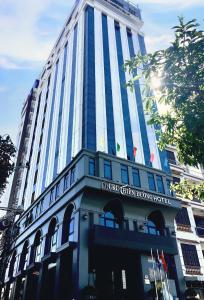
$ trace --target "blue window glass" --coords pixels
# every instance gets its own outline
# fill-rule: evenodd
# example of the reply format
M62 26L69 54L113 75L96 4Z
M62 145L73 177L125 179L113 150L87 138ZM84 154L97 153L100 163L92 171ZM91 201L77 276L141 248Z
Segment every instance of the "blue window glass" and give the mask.
M70 100L69 107L69 112L68 131L67 150L67 154L66 161L67 165L71 160L72 145L73 133L73 127L74 109L74 101L75 93L76 75L76 60L77 46L77 42L78 26L76 25L74 29L74 33L73 50L72 65L71 84Z
M83 126L82 133L82 147L90 149L94 151L96 150L96 114L95 91L95 50L94 17L94 8L90 6L87 6L85 12L85 24L84 47L84 78L83 101L83 117L82 122Z
M148 173L148 177L149 189L153 191L156 191L156 187L155 183L154 174L149 172Z
M159 193L165 193L164 188L164 186L162 176L158 175L156 176L157 184L157 188Z
M44 166L43 176L42 185L42 191L44 191L45 187L46 178L47 172L48 162L50 146L51 138L51 134L53 122L54 107L56 92L57 81L58 75L59 61L57 61L56 65L55 74L54 83L52 99L51 105L51 109L49 122L48 133L46 149L46 153Z
M115 32L116 38L117 54L118 62L119 74L120 82L121 98L122 102L123 118L125 132L126 144L127 154L127 158L130 160L134 160L133 151L133 143L131 126L129 109L128 98L127 90L126 85L126 81L124 67L123 68L124 62L122 49L122 45L120 29L119 23L115 22Z
M146 123L145 118L143 105L141 93L139 80L136 80L134 84L135 94L136 102L138 113L140 128L142 141L144 154L145 162L145 164L149 166L150 162L150 151L148 138L147 133ZM129 47L130 54L131 58L135 57L135 53L133 43L132 34L130 30L127 30L128 43ZM133 76L137 76L137 72L136 68L133 72Z
M70 180L70 172L69 172L65 175L64 180L64 191L68 189L69 188Z
M57 183L56 187L55 196L56 199L60 197L60 183L61 182Z
M50 193L50 205L54 202L55 198L54 188L53 188Z
M71 171L70 180L70 185L72 185L75 181L75 172L76 170L74 166Z
M89 158L89 175L94 176L95 176L95 159L93 158Z
M104 160L104 177L111 180L112 178L112 171L111 162L108 160Z
M140 177L139 170L135 168L133 168L132 171L133 185L137 187L140 187L141 186Z
M167 179L166 181L167 185L167 194L171 196L173 196L173 191L171 191L171 180Z
M63 101L64 97L65 85L65 78L67 62L67 45L66 43L64 50L64 59L63 63L62 80L61 84L60 101L59 107L58 122L57 129L56 142L55 155L54 160L54 164L53 179L56 178L57 174L58 164L59 150L60 142L60 138L62 119Z
M127 184L129 183L128 168L127 166L123 165L121 165L121 179L122 183Z
M108 30L107 17L106 15L102 15L102 22L103 42L103 48L104 56L103 54L104 62L104 66L105 86L106 110L107 128L108 128L107 132L108 148L108 153L111 154L115 155L116 153L115 137L114 118L113 109L112 88L111 74L110 63L110 56L109 45Z
M110 228L114 228L117 229L119 228L119 224L116 220L116 219L114 215L111 211L108 211L103 214L101 216L100 214L99 223L102 227L103 226Z

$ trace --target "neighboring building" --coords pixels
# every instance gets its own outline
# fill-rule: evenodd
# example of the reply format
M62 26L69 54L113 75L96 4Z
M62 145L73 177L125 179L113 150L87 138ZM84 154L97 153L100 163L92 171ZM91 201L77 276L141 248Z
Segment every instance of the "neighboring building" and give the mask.
M193 299L204 299L204 204L198 199L194 199L193 201L182 199L182 210L180 210L176 218L176 234L179 252L182 265L183 274L185 277L186 285L188 289L188 293L197 297ZM167 154L170 165L172 172L173 180L175 183L178 182L182 179L186 179L195 183L201 183L204 179L204 170L200 167L190 167L181 165L178 161L174 147L169 147Z
M160 280L164 281L163 289L166 299L185 299L186 286L176 241L175 218L181 206L181 201L171 194L170 187L172 177L166 153L158 150L154 127L147 124L148 116L144 115L140 84L136 81L133 94L124 84L130 79L130 75L125 73L123 63L139 52L145 53L145 46L141 28L143 24L138 7L123 0L82 0L77 1L44 68L36 91L34 112L25 154L19 147L19 162L28 162L27 168L23 168L18 194L10 202L24 206L25 211L16 222L13 229L15 234L8 258L4 279L1 288L1 299L58 300L88 299L111 300L155 299L155 292L160 293ZM19 143L25 145L24 134ZM27 127L26 120L22 128ZM16 178L12 188L16 187ZM88 298L87 293L91 294L92 298ZM16 172L14 178L19 177Z

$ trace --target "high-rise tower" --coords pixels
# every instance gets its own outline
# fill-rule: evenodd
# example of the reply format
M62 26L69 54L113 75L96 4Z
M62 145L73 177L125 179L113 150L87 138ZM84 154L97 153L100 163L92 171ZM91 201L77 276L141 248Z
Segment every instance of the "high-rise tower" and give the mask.
M115 300L128 299L153 299L155 293L162 292L183 299L184 284L176 244L174 225L174 218L181 204L170 192L171 175L165 152L161 152L157 147L155 128L147 124L148 118L144 113L140 81L136 81L133 92L125 86L130 77L123 68L124 62L139 52L145 54L145 44L141 28L143 24L138 7L124 0L78 0L75 5L49 57L40 77L35 95L35 107L24 159L28 167L22 170L17 203L24 206L25 211L16 222L14 228L15 234L8 258L8 262L2 290L3 299L61 299L74 300L85 299ZM86 293L92 293L92 298L86 298ZM16 202L15 196L12 201Z

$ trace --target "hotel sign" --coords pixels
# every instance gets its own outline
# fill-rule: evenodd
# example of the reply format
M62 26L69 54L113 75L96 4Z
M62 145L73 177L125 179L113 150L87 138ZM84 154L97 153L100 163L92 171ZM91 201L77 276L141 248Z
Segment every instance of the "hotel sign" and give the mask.
M122 186L118 184L107 182L102 182L102 190L103 190L116 193L124 196L131 197L135 198L149 201L154 202L161 204L168 205L172 205L171 201L168 198L156 195L129 187L128 185Z

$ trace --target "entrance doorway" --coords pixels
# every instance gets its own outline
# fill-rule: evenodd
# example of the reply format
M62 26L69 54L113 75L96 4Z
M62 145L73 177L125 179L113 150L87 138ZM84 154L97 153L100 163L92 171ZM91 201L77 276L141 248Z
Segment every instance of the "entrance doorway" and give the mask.
M134 252L130 252L126 250L112 249L97 249L95 253L95 261L96 283L96 287L98 296L97 299L102 300L135 300L136 298L140 299L141 291L140 268L137 254Z

